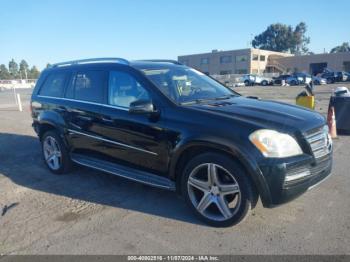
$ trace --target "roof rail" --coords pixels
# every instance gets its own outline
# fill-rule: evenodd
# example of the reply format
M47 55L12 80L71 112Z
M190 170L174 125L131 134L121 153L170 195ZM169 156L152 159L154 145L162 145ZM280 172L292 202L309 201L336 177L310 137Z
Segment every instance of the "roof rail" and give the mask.
M182 65L181 63L175 60L159 59L148 59L144 60L135 60L138 61L143 62L141 61L150 62L161 62L170 63L178 65Z
M129 61L125 59L121 58L93 58L89 59L85 59L69 61L64 62L56 63L50 66L53 67L69 66L72 65L83 64L99 62L113 62L122 64L129 65Z

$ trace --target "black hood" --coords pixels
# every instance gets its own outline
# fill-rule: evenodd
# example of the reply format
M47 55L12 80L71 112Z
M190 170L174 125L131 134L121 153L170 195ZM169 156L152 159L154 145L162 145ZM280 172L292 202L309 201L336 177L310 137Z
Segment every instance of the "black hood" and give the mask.
M272 128L276 130L291 130L304 132L314 128L319 127L325 124L325 118L319 113L301 107L279 102L249 98L241 96L239 97L234 97L230 99L217 101L210 101L206 103L195 104L191 106L192 108L216 113L238 120L249 122L258 125L262 128Z

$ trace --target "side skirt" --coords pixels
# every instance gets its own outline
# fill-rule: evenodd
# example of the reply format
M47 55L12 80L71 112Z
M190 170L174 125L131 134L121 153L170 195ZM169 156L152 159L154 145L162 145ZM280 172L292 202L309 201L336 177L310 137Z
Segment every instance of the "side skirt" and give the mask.
M175 183L171 180L167 178L163 177L147 172L124 166L107 161L105 161L98 159L78 154L71 154L72 161L78 164L101 171L118 176L131 180L152 186L172 191L175 191Z

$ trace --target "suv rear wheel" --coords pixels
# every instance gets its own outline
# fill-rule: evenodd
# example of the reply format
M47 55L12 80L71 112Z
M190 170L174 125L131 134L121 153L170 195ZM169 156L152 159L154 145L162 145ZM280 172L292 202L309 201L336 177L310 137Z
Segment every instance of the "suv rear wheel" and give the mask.
M182 192L186 199L186 201L198 217L207 224L218 227L224 227L231 226L240 222L246 217L254 204L255 199L253 189L247 177L245 172L240 165L230 158L224 155L216 153L205 153L194 158L189 162L185 168L182 179Z
M56 131L48 131L43 135L42 140L42 148L44 160L47 166L52 173L59 174L68 173L72 167L72 163L69 156L68 151L62 140Z

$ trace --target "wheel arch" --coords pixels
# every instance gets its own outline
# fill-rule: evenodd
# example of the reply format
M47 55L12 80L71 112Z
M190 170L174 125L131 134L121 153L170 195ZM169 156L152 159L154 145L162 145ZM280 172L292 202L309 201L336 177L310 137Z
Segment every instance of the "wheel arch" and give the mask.
M36 123L33 125L36 125L37 132L40 139L41 139L44 133L50 130L56 130L63 139L63 136L65 123L64 119L57 112L51 111L44 111L42 112L41 112L37 119Z
M182 172L188 160L197 155L208 151L226 155L227 156L238 163L246 172L248 174L248 178L251 182L256 192L261 198L264 205L268 206L271 202L270 192L268 188L264 178L254 160L245 155L237 149L232 149L225 145L221 145L213 143L194 142L186 145L176 154L175 159L171 162L170 169L170 178L174 180L176 184L176 190L178 194L181 194L181 182Z

